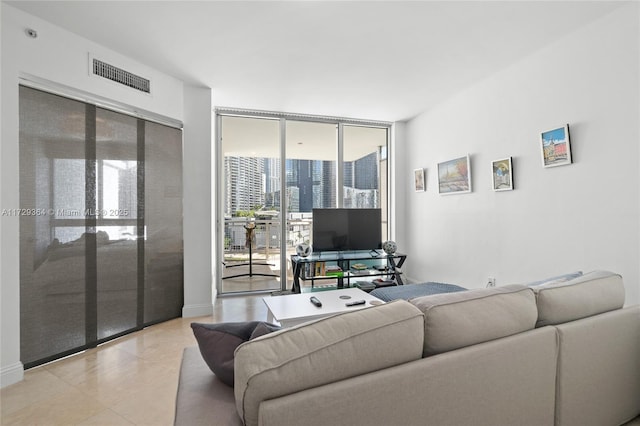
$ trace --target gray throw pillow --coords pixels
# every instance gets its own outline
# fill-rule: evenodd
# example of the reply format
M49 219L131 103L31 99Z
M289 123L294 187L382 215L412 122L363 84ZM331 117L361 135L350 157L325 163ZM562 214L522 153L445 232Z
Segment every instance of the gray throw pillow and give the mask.
M557 283L569 281L574 279L583 275L583 271L574 271L576 272L569 273L540 280L532 282L526 283L527 286L530 287L552 283Z
M241 344L247 341L280 329L278 325L257 321L249 322L237 322L206 324L204 323L192 323L191 326L198 344L202 357L211 370L221 381L229 386L233 387L234 383L234 351Z

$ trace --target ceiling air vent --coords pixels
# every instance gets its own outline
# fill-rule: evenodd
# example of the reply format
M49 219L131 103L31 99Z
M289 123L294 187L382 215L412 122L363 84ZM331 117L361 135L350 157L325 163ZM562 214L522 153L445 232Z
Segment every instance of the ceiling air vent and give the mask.
M150 80L144 78L94 58L93 59L92 68L94 73L92 74L106 78L110 80L146 93L150 93Z

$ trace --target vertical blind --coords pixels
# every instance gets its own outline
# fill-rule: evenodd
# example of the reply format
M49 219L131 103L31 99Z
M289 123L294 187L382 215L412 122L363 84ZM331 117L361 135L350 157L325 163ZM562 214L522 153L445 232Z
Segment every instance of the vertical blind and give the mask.
M20 281L21 359L26 369L87 348L151 324L180 316L183 303L182 189L182 132L177 129L31 88L20 86Z

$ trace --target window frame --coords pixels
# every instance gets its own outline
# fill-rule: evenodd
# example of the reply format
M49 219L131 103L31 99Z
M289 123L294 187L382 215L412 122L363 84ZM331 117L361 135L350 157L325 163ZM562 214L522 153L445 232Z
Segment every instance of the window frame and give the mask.
M215 259L224 259L224 220L225 210L224 187L225 183L224 158L222 151L222 118L228 116L250 118L263 118L279 120L280 158L283 165L287 159L286 150L286 127L287 121L302 121L333 124L337 126L337 132L336 203L338 208L343 207L344 199L344 126L356 126L386 129L385 164L386 168L385 177L386 192L385 200L381 200L380 207L385 209L383 216L387 218L387 238L391 238L393 227L389 222L392 217L391 202L393 195L391 165L391 151L393 122L347 118L343 117L302 114L256 110L219 107L214 109L215 121L215 142L213 151L215 186L213 220L215 224L214 236L215 240L213 246L214 278L217 294L237 294L222 291L222 264ZM280 275L281 291L286 291L288 286L287 279L287 258L281 253L286 253L287 230L286 221L282 218L280 228L280 263ZM281 212L287 212L286 191L280 190L280 197ZM280 181L283 185L286 181L286 167L282 166L280 173ZM380 176L381 184L384 177Z

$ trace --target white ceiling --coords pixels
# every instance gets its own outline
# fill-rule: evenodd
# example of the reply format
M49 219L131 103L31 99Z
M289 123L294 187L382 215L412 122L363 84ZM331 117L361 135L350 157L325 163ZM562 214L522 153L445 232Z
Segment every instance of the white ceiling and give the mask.
M212 87L216 106L394 121L411 118L474 83L500 70L618 7L621 3L608 1L490 1L294 1L282 2L260 1L7 1L12 5L189 83Z

